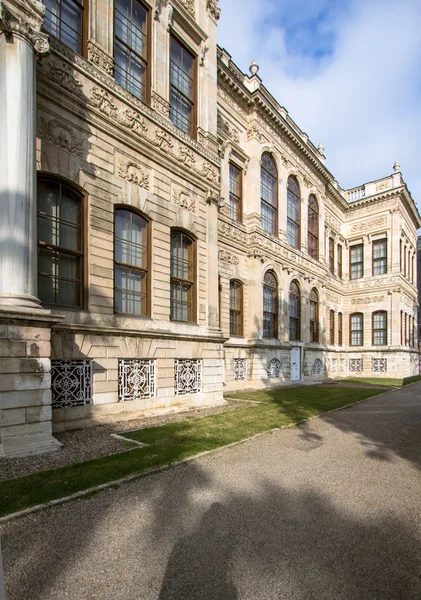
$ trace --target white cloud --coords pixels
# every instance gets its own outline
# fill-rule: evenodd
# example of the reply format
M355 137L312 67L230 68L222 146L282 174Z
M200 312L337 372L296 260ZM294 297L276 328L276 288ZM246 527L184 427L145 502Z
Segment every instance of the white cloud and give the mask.
M323 142L327 159L326 165L344 188L351 187L390 174L395 160L401 162L403 175L414 198L421 204L421 173L419 165L421 154L421 14L419 0L353 0L339 9L333 0L324 3L311 3L312 14L305 3L274 0L221 0L222 13L218 34L219 44L226 48L240 68L246 71L252 59L256 58L260 66L259 74L264 84L302 129L308 133L315 144ZM320 59L306 52L297 53L297 45L286 43L296 27L300 29L300 16L305 24L318 14L321 31L326 31L334 41L331 51ZM291 21L293 6L299 11ZM320 7L319 13L314 13L314 4ZM315 47L321 42L314 38Z

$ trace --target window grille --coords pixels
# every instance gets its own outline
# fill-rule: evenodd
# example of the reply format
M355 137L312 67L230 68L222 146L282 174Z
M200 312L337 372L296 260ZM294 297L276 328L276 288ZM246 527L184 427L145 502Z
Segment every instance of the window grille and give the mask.
M349 362L349 372L362 372L363 370L363 359L350 359Z
M119 359L118 364L118 384L119 402L137 400L155 397L156 383L155 370L155 360L151 359Z
M332 367L331 371L336 373L337 371L337 359L332 359Z
M199 359L175 359L175 395L182 395L192 393L199 393L202 389L202 361Z
M234 358L234 380L246 380L247 378L247 360L243 358Z
M51 360L51 380L52 402L52 408L56 409L90 405L92 402L92 361L83 359L81 360Z
M312 375L321 375L323 372L323 364L321 360L322 359L317 358L314 362L312 368Z
M281 374L281 364L279 360L280 359L274 358L268 362L267 369L267 376L269 379L274 378L279 378Z
M386 373L387 371L387 359L383 358L373 358L372 361L372 372L379 373Z

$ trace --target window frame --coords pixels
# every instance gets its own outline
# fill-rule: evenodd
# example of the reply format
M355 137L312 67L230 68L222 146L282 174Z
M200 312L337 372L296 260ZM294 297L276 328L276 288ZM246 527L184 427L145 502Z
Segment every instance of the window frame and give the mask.
M279 204L278 177L279 177L276 163L271 153L267 152L264 152L261 157L260 166L260 199L261 221L261 226L264 232L268 233L270 235L278 236L278 232L279 226L278 222L279 214L278 216ZM276 206L266 201L263 197L262 189L263 181L262 170L268 175L273 178L274 182L275 196ZM270 231L264 227L263 210L263 205L264 205L273 211L271 220L272 228ZM263 162L265 157L269 158L273 165L276 176L263 166Z
M358 243L360 244L355 244L349 247L349 279L352 280L360 279L364 277L364 244L362 243ZM360 247L362 248L362 258L360 261L352 262L352 251ZM354 265L361 265L361 275L354 277L352 274L352 266Z
M116 31L117 31L116 24L117 0L114 0L113 7L113 58L114 62L113 75L115 81L116 69L115 67L116 63L116 40L123 46L133 53L140 62L145 65L145 73L146 71L144 90L144 96L140 97L124 86L116 81L116 83L122 87L129 93L142 102L149 105L151 100L151 65L152 39L152 27L151 8L145 3L140 0L130 0L132 8L135 1L147 13L146 22L146 34L147 38L146 43L146 59L140 55L130 46L128 46L126 42L117 38Z
M301 290L299 284L296 280L292 280L290 283L288 295L288 306L289 328L289 341L301 341L302 334L301 329ZM297 297L297 311L298 317L291 317L291 296ZM291 337L292 325L292 321L294 324L293 328L298 337ZM294 294L291 289L294 284L298 290L298 294Z
M387 245L387 238L381 238L372 242L372 275L375 276L387 274L387 262L388 258ZM381 245L379 244L384 244L385 250L385 254L380 257L375 258L375 247ZM376 262L385 260L384 270L380 273L375 273Z
M197 113L198 91L198 59L196 52L188 45L171 29L169 51L169 97L170 113L169 118L175 127L193 139L196 139L197 135ZM191 56L193 60L192 76L193 99L189 98L177 88L174 86L178 93L185 97L192 105L190 125L189 131L187 132L180 128L171 118L171 91L173 86L171 77L172 51L172 42L173 40L186 52Z
M351 313L349 316L349 345L355 347L365 346L364 345L364 317L363 313L359 312L354 312L356 313ZM361 328L356 329L354 330L352 326L352 318L357 316L360 317L361 323ZM352 341L352 334L354 331L359 332L361 332L361 343L356 343L355 345Z
M341 280L343 276L343 249L342 244L337 243L337 275Z
M59 246L52 245L40 241L37 228L36 249L37 247L37 289L38 291L39 264L39 260L38 256L40 248L47 249L51 248L53 251L64 252L65 254L76 255L80 257L81 288L80 295L80 306L44 302L41 300L42 306L47 306L59 310L87 310L89 298L88 279L88 226L88 194L79 186L66 178L42 171L37 171L36 175L37 187L37 199L36 214L38 223L38 185L40 181L44 181L67 186L80 196L81 207L80 214L80 252L71 251Z
M329 342L331 345L335 345L335 312L332 308L329 313L329 321L330 335Z
M329 270L332 275L336 274L335 273L335 254L334 249L335 245L335 241L333 238L329 237Z
M387 311L383 310L379 310L372 313L372 346L387 346L388 340L388 316ZM385 316L385 326L381 328L375 328L375 316L380 314ZM385 341L380 343L375 343L375 333L379 331L383 332Z
M307 224L308 229L307 242L307 247L309 256L316 260L320 259L319 258L319 209L317 199L315 195L311 194L308 200L308 217ZM312 214L315 221L314 231L310 231L310 214ZM311 203L315 204L316 208L312 207ZM314 253L312 246L315 246Z
M289 175L287 182L287 243L292 247L298 250L302 249L301 248L301 191L300 186L298 180L294 175ZM298 222L293 219L289 216L290 193L294 198L298 207ZM296 245L291 244L289 240L289 226L292 222L297 228L297 241ZM291 181L295 181L297 185L298 189L298 196L291 190L289 185Z
M262 289L263 309L263 321L262 326L263 338L268 339L278 339L279 333L278 327L279 309L279 296L278 279L275 274L273 270L270 269L265 272L263 279ZM265 288L271 290L272 298L273 305L275 309L275 312L265 311ZM272 335L265 335L265 313L273 316ZM272 286L266 283L265 282L266 277L269 273L273 277L275 282L275 286Z
M315 343L319 343L320 339L319 316L319 296L316 289L312 288L310 295L310 342ZM316 300L312 299L316 296Z
M197 239L189 232L181 228L176 227L171 229L170 234L170 321L184 323L193 324L197 324L197 307L196 303L197 287ZM179 232L181 235L186 237L192 242L191 247L191 261L192 265L191 269L192 275L192 281L185 279L181 279L172 275L172 235ZM186 320L173 318L172 313L172 297L173 281L176 280L181 283L186 283L190 284L191 296L190 302L191 306L191 314L190 319Z
M244 286L242 282L236 279L230 279L230 295L229 299L230 305L230 317L229 321L230 327L230 337L243 337L244 306ZM240 290L238 301L237 309L232 309L232 285L236 286L234 291ZM233 313L238 313L234 316L236 321L235 326L238 331L233 333L232 329L232 325L234 322L232 318Z
M235 162L229 161L229 205L228 207L230 218L237 222L242 223L242 207L243 199L242 201L243 193L243 170L234 163ZM239 179L236 183L239 189L239 197L231 191L231 167L237 171L237 175ZM232 197L236 200L237 204L235 205L236 209L235 211L236 215L234 218L232 215L232 209L233 207L231 201Z
M343 346L343 314L342 312L338 312L338 321L337 319L338 325L338 346Z
M64 42L61 37L56 36L45 27L45 18L44 16L43 30L56 39L65 46L81 56L87 59L87 45L89 34L89 0L82 2L78 0L67 0L73 5L77 5L81 10L81 20L82 22L80 34L80 52L79 52ZM61 24L63 19L59 18L60 28L59 26L60 35L62 29ZM60 18L62 13L62 0L60 0ZM51 12L45 4L45 13Z

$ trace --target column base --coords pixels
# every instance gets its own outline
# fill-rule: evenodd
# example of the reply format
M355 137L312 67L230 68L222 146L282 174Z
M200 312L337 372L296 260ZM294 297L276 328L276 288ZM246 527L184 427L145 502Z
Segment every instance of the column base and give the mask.
M42 454L59 450L63 444L54 438L51 434L41 433L31 435L31 434L24 436L20 434L18 435L5 438L0 445L0 457L5 457L9 458L22 457Z
M30 295L19 295L1 294L0 292L0 307L12 307L16 309L23 308L42 309L40 301L37 297Z

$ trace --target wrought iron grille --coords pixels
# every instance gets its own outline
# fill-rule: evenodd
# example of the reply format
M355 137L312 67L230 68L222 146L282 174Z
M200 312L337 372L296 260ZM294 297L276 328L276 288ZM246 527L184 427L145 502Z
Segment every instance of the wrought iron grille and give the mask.
M278 358L274 358L269 361L269 362L267 366L267 376L269 379L272 378L279 378L281 373L281 363Z
M57 409L88 405L92 403L92 361L83 359L81 360L51 360L51 380L52 402L52 408Z
M361 359L349 359L349 372L362 372L363 370L363 359L359 358Z
M372 372L381 373L386 373L387 371L387 359L385 358L373 358L372 361Z
M340 359L340 372L345 372L345 359Z
M155 396L156 383L155 376L155 360L151 359L119 359L118 368L118 380L119 402L124 401L129 401L150 398Z
M234 380L246 380L247 378L247 359L241 358L234 358L233 365L234 363Z
M321 375L323 371L323 364L321 360L322 359L317 358L314 362L312 368L312 375Z
M337 359L332 359L332 372L337 372Z
M182 395L192 393L197 393L201 392L202 386L202 361L199 359L175 359L175 395Z

